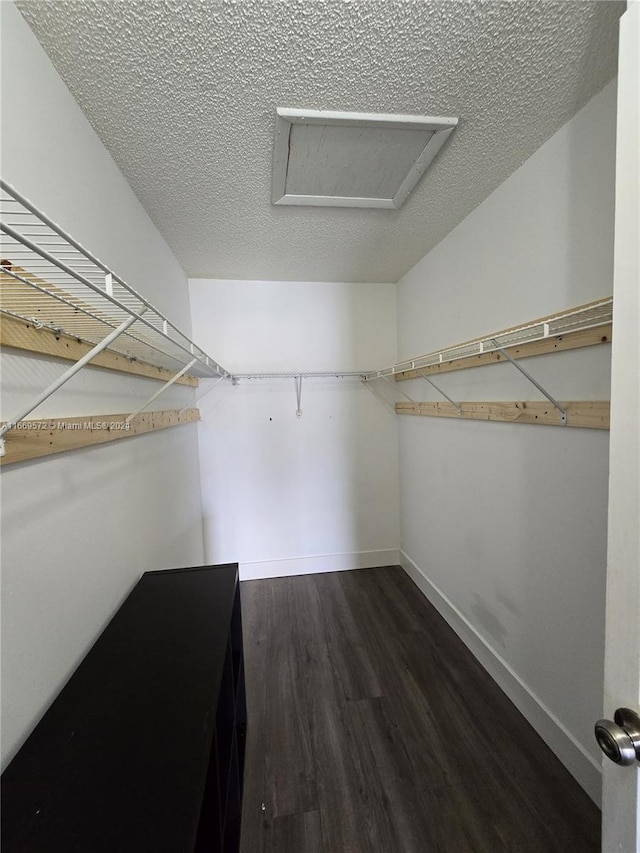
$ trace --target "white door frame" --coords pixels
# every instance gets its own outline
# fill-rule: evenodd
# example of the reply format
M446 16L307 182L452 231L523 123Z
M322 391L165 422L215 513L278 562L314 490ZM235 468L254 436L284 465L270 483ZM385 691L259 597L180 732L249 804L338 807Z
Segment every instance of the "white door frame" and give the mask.
M615 244L614 257L614 308L613 325L609 503L605 665L604 717L612 719L616 707L629 707L640 711L640 268L640 108L640 1L629 0L628 8L620 20L620 38L616 159ZM618 766L605 759L603 763L603 853L635 853L640 850L640 765Z

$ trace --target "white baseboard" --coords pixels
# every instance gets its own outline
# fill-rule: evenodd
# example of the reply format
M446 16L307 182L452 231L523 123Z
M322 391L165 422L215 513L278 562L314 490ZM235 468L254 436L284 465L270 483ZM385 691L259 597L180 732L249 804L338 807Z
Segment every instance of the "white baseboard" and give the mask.
M404 551L400 551L400 565L461 639L514 704L599 807L601 803L601 768L595 760L479 633L462 613L455 606L433 583L411 558Z
M399 549L388 549L384 550L300 557L276 560L251 562L239 562L239 574L240 580L249 580L351 570L399 564Z

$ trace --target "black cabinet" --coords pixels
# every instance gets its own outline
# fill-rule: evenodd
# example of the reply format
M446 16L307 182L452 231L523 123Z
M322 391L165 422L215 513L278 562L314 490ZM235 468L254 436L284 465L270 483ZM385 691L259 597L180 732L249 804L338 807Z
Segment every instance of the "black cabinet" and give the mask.
M206 808L202 810L196 846L198 852L223 850L230 853L239 849L242 790L246 732L246 709L239 587L236 592L216 714L215 733L207 775L204 796Z
M239 842L246 717L240 598L237 564L145 573L2 776L2 852L64 853L180 853L184 851L237 852Z

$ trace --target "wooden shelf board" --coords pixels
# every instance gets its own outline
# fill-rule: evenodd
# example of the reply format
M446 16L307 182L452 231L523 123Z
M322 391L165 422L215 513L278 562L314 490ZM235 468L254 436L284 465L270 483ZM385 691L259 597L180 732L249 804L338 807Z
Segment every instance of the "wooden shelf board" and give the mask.
M3 314L0 320L0 346L73 361L77 361L93 348L93 345L63 333L59 333L46 327L38 328L32 323ZM134 361L119 353L106 349L89 362L89 366L94 366L129 374L167 382L174 374L171 370L141 361ZM193 387L199 386L197 377L185 375L175 383ZM177 364L175 373L180 369Z
M572 332L572 331L527 343L508 346L504 348L512 357L517 359L608 343L612 341L612 324L608 323L594 328ZM451 361L445 361L423 367L418 370L414 369L408 370L395 374L396 381L400 381L417 378L423 373L429 375L467 369L507 361L502 353L496 351L480 354L473 354L469 356Z
M136 436L155 431L198 421L201 417L198 409L193 408L183 411L171 410L144 412L134 418L127 429L123 428L128 414L109 414L62 418L48 418L25 420L5 434L6 452L0 459L0 464L4 466L50 455Z
M443 402L396 403L397 414L449 418L507 422L509 423L563 426L558 410L546 401L497 401L495 402L464 402L460 404L463 413L458 414L457 408L449 403ZM560 401L567 412L567 426L609 430L610 401Z

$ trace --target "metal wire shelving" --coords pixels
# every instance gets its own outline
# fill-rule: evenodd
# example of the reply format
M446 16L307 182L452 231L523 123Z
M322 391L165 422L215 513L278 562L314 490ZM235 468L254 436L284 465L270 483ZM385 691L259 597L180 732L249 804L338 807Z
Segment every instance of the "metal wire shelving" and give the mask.
M613 297L609 297L518 326L458 344L396 363L395 365L366 374L366 380L401 374L412 371L465 359L470 359L492 353L502 353L506 349L533 343L604 326L612 323Z
M104 350L140 364L133 370L162 369L166 383L124 421L128 424L170 386L184 376L218 379L208 392L225 379L235 384L242 380L294 380L297 400L296 414L300 417L303 379L359 379L368 384L377 379L390 380L423 376L461 415L461 405L456 403L425 374L429 372L483 364L491 360L509 360L550 401L566 424L566 409L516 361L527 355L550 351L564 338L573 338L572 346L587 346L601 341L593 331L612 323L613 298L609 297L518 326L418 356L378 370L337 370L229 373L138 292L5 181L0 178L0 314L77 340L85 354L13 419L0 426L0 457L4 451L3 436ZM580 331L590 338L578 341ZM602 341L611 340L604 332Z
M132 361L140 361L175 372L189 364L189 373L194 376L231 378L230 374L193 342L145 298L5 181L0 179L0 239L1 271L0 312L95 345L127 321L132 321L109 345L109 350L120 354Z

